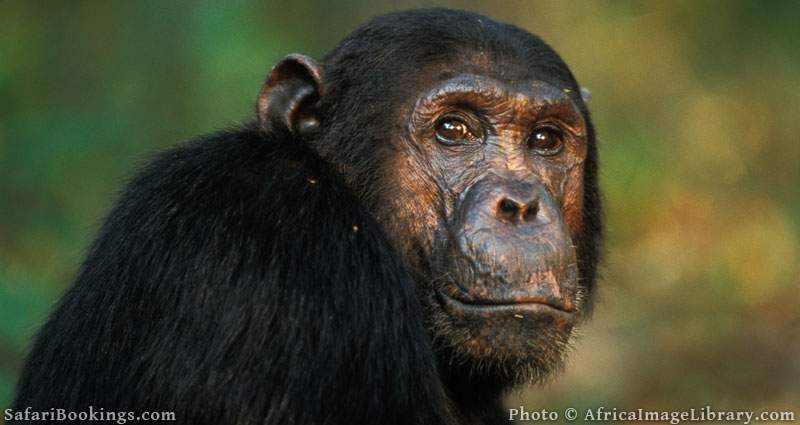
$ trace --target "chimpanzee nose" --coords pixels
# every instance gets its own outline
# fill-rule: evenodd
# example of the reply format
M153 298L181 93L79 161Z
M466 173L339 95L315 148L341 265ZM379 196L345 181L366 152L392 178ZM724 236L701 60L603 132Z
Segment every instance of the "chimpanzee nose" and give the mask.
M497 218L505 222L513 224L521 222L532 222L536 220L539 208L539 202L537 197L533 196L528 198L516 199L512 197L504 197L498 201L495 214Z
M577 282L575 250L561 212L561 206L547 186L538 176L507 173L487 173L462 194L457 205L457 220L453 223L460 252L470 257L480 278L468 291L476 299L490 294L505 299L532 297L542 297L560 305L569 305L573 303Z
M541 226L561 222L560 208L541 181L535 176L518 177L511 175L499 175L491 173L478 181L462 195L458 207L462 223L470 229L481 229L495 233L500 232L512 232L515 238L535 237L541 230Z

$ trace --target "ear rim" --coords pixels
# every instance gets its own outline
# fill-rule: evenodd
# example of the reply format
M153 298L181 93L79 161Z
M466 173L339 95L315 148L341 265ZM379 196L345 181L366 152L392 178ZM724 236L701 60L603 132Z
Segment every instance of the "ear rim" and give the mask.
M591 92L588 88L584 87L580 87L580 94L582 99L584 103L588 103L591 99Z
M264 81L258 95L256 105L256 113L259 126L263 131L268 132L283 129L296 136L300 136L316 129L319 124L319 117L306 117L309 121L301 123L297 116L305 108L314 107L324 94L325 88L322 72L322 68L317 61L310 57L299 53L292 53L287 55L272 67ZM276 104L281 105L279 112L275 110Z

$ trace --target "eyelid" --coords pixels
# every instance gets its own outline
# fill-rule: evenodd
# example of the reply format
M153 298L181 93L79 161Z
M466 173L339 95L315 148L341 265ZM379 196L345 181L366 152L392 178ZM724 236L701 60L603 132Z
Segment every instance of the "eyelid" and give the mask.
M551 122L546 122L542 123L539 123L533 127L529 135L532 136L538 131L543 129L553 131L557 133L561 136L566 136L567 131L563 127L558 125Z
M581 137L581 131L571 126L561 119L554 116L549 116L551 117L546 117L539 120L535 123L531 132L532 134L536 129L543 128L551 128L555 129L559 131L566 136L567 135L574 137Z

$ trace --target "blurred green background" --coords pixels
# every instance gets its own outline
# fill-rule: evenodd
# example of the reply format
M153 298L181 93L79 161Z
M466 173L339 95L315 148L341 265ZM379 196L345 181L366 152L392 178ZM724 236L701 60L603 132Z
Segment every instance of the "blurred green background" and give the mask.
M602 183L607 210L608 240L599 300L594 319L584 327L566 372L552 383L511 394L508 404L530 408L599 407L672 409L686 407L800 410L800 98L800 1L561 2L557 1L476 2L454 1L435 4L473 10L516 24L542 36L560 52L582 84L592 90L591 107L598 131ZM0 407L8 404L29 340L75 272L83 254L126 177L153 151L248 118L263 77L273 63L288 52L302 52L319 57L365 18L390 10L427 5L419 2L365 1L334 5L327 1L123 2L100 0L63 2L5 1L0 4Z

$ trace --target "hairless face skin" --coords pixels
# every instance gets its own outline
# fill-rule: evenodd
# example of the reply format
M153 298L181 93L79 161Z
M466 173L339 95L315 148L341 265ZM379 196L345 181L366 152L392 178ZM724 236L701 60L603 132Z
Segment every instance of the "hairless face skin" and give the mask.
M516 363L533 363L528 371L537 374L558 358L576 321L580 318L583 305L574 241L582 231L583 165L587 155L587 129L583 115L567 91L537 78L506 81L482 74L463 73L439 80L412 103L402 136L394 141L397 151L393 165L397 195L389 197L388 219L418 238L400 244L405 253L430 274L427 283L429 321L442 337L437 340L459 358L482 359L508 359ZM529 379L529 374L516 372L520 379Z

